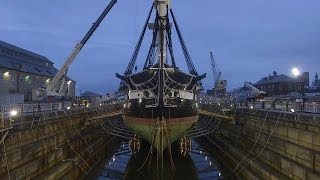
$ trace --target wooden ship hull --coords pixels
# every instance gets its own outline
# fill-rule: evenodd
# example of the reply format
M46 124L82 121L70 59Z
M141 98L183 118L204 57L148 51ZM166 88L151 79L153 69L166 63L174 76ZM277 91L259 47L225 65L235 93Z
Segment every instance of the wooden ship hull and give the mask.
M139 136L154 146L157 150L161 152L174 142L178 140L189 130L196 124L198 120L198 116L195 116L183 118L177 118L165 119L162 121L157 123L157 119L143 118L139 118L123 115L123 119L126 125L131 129Z

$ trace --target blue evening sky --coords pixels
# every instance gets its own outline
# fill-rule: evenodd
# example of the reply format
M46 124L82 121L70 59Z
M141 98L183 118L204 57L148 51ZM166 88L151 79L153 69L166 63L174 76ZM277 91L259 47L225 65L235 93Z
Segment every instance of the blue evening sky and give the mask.
M244 80L254 82L274 71L283 74L289 74L291 68L297 66L303 71L309 71L312 81L315 73L320 71L320 0L172 0L172 5L194 63L199 73L207 73L208 77L203 82L205 88L210 89L213 85L213 76L210 62L209 51L213 51L216 60L224 78L229 81L228 85L229 89L243 85ZM66 58L71 52L75 44L79 42L109 2L109 0L1 0L0 9L0 39L7 42L38 53L47 57L54 62L56 67L60 68ZM118 2L83 49L69 70L69 74L78 84L77 92L81 90L102 93L109 91L114 91L118 88L119 80L115 78L115 72L123 73L129 61L151 4L152 0L118 0ZM138 62L138 69L143 64L150 41L150 31L149 31L142 47ZM184 59L175 34L174 35L174 49L179 66L185 68Z

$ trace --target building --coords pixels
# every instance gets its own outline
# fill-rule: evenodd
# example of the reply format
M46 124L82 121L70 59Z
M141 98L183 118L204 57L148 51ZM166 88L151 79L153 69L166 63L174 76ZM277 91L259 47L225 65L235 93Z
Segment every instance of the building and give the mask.
M294 78L281 74L279 75L276 73L273 74L263 78L253 85L257 88L262 91L265 91L269 96L278 95L285 95L289 93L296 92L303 94L304 92L304 88L306 83L304 79L298 78Z
M314 83L313 81L313 86L317 88L319 88L320 85L319 82L318 74L316 72Z
M314 82L312 84L312 89L316 90L320 90L320 84L318 74L316 73Z
M309 72L303 72L302 74L297 77L297 79L304 82L304 87L306 87L306 88L310 86L310 82L309 78L310 80L309 76Z
M47 87L50 82L58 71L54 66L54 63L48 59L44 56L37 54L21 48L2 41L0 41L0 95L11 94L23 94L25 102L37 99L34 94L35 90ZM67 94L71 97L75 97L75 82L71 79L67 77L68 85L67 90Z
M80 94L81 100L86 100L91 103L93 103L97 101L97 99L103 97L99 94L95 93L89 91L87 92L86 92L82 94Z

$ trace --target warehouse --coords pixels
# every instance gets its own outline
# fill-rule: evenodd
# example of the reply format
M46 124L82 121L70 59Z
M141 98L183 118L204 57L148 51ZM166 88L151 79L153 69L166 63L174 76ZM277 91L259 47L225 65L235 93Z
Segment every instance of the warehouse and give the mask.
M15 94L24 96L24 101L27 102L34 100L37 100L36 90L40 88L46 88L50 82L58 71L54 66L54 63L44 56L40 55L18 47L2 41L0 41L0 96L5 96L9 94L11 95ZM75 81L67 77L68 84L66 89L67 93L70 97L75 97Z

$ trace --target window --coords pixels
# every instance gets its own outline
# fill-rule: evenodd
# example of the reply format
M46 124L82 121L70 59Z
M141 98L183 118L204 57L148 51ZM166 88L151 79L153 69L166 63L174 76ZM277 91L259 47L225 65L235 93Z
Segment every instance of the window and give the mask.
M279 90L282 91L283 89L283 85L281 84L279 84Z
M39 72L41 72L39 68L35 67L34 69Z
M298 84L298 90L301 90L302 88L301 84Z
M46 70L46 72L52 75L52 73L50 71Z
M15 75L13 74L10 75L10 80L13 81L15 80Z
M9 49L8 49L7 53L9 56L13 56L13 51Z
M4 47L0 47L1 49L1 53L5 54L3 53L5 53L5 48Z
M7 48L5 48L6 54L9 55L9 49Z

